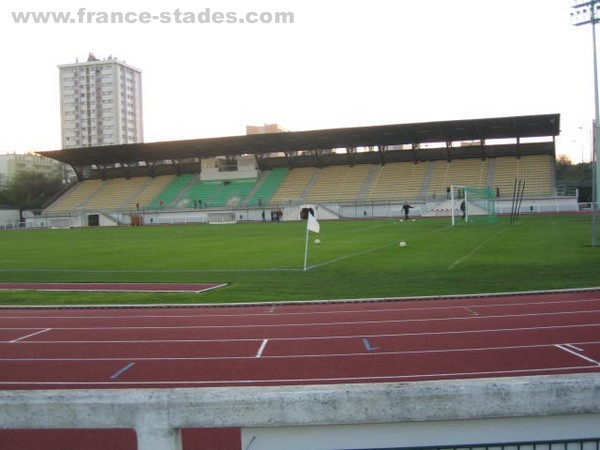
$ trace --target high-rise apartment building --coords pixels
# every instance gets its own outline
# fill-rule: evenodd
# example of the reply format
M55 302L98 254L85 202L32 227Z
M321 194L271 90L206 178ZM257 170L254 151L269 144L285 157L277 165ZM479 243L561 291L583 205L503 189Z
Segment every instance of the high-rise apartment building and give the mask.
M273 124L266 124L263 126L258 126L246 125L246 135L260 134L273 133L285 132L289 131L280 125L275 123Z
M142 86L140 70L112 57L101 60L90 54L87 61L58 66L60 75L61 126L62 136L62 149L143 142Z
M66 181L70 175L67 171L67 166L55 160L34 153L22 154L0 154L0 190L5 189L13 178L24 172L31 173L42 174L48 177L61 177Z

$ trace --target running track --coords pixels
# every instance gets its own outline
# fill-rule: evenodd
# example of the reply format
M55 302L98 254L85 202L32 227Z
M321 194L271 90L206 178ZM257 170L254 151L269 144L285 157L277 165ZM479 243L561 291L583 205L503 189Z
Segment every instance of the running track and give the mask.
M398 301L258 305L229 307L94 309L3 309L0 313L0 390L32 389L240 386L257 385L415 381L447 379L600 372L600 290L576 292Z

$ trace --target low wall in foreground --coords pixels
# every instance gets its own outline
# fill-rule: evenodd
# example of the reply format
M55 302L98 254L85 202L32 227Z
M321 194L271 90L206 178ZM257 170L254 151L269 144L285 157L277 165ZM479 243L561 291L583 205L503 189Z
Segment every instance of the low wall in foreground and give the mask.
M6 391L0 393L0 428L11 429L38 428L132 428L136 430L139 450L181 450L181 428L242 427L243 447L258 450L277 448L269 445L278 429L294 432L280 435L296 441L278 441L279 448L319 448L306 441L316 426L339 438L338 442L344 445L344 426L362 427L363 437L371 433L370 448L388 446L379 434L382 426L404 426L416 422L426 431L428 422L433 427L443 423L442 432L435 436L438 445L447 440L457 439L457 430L465 428L466 421L484 421L487 427L493 426L493 421L521 420L561 419L565 429L574 430L572 423L578 423L578 438L589 438L600 434L600 373L590 374L397 383L289 386L157 389ZM560 425L545 425L558 432ZM261 444L261 429L265 432ZM401 441L393 446L405 446Z

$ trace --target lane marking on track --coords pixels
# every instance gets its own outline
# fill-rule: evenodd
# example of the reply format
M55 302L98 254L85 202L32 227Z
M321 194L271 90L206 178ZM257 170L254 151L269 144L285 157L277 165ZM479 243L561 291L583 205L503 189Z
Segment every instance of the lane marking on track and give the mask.
M591 313L600 313L600 310L575 310L571 311L566 311L542 313L516 314L493 315L483 316L461 316L437 318L397 319L342 321L312 322L257 323L251 324L202 325L195 325L173 326L164 325L158 326L109 326L87 327L54 327L49 329L57 330L84 331L97 330L175 330L193 329L195 330L202 329L236 329L269 328L308 327L320 326L363 325L413 323L425 322L478 321L487 321L502 318L523 318L557 316L571 316L579 314L586 314L588 318ZM36 327L0 327L0 330L28 330Z
M186 386L217 386L222 385L226 386L247 385L298 384L333 383L398 381L403 380L455 379L469 377L476 377L515 376L531 374L545 374L549 373L581 371L585 374L592 370L595 374L596 368L587 365L585 366L568 366L556 368L540 368L509 370L458 372L454 373L418 374L377 376L333 377L311 378L247 379L233 380L191 380L133 381L93 382L87 381L0 381L0 386L82 386L86 387L95 386Z
M51 328L48 328L41 330L18 338L10 341L8 342L12 343L17 343L22 341L28 338L44 333L51 330Z
M465 310L470 314L474 316L479 316L480 314L468 307L466 307Z
M600 366L600 362L597 361L582 354L575 350L573 350L565 345L557 344L554 346L571 354L576 356L597 366Z
M265 349L268 342L268 339L264 339L261 344L255 356L256 358L260 358L262 355Z
M223 361L246 360L258 358L277 360L296 359L349 358L399 356L404 355L422 355L452 353L456 354L474 352L518 350L539 349L550 349L556 347L556 344L532 344L530 345L522 345L502 346L435 349L426 349L383 351L368 354L364 352L334 353L316 353L268 355L263 355L264 351L253 356L221 356L217 355L205 356L157 356L139 357L131 356L127 359L138 361ZM15 362L19 361L38 362L50 362L54 361L71 362L116 361L122 361L125 357L108 357L68 357L54 358L50 357L36 358L0 358L0 362ZM584 344L600 344L600 341L581 343Z
M112 379L116 379L119 377L128 370L136 364L133 362L131 362L112 375L110 378Z
M569 329L594 328L600 327L600 323L589 323L585 324L579 324L544 326L478 329L472 329L449 331L420 331L401 333L383 333L362 335L367 338L392 337L423 336L440 336L467 335L489 333L500 333L504 332L558 330ZM258 339L254 337L233 337L231 338L209 339L137 339L133 340L121 339L116 339L98 340L88 339L29 341L22 342L25 344L37 344L41 345L64 344L116 344L173 343L202 343L215 342L219 343L234 342L253 342ZM268 339L279 341L290 341L342 339L354 339L358 337L356 334L338 334L336 335L312 335L290 336L276 336Z
M372 352L370 351L375 351L379 349L379 347L373 347L367 338L362 338L362 341L364 346L367 351Z
M565 346L570 348L578 352L581 352L585 351L583 349L576 346L572 344L564 344Z
M219 313L215 314L204 312L196 314L142 314L115 316L111 315L100 315L78 316L68 315L46 316L25 315L3 316L0 320L19 320L28 319L61 320L65 319L74 320L93 320L100 319L123 320L155 318L163 319L190 318L224 318L239 317L239 315ZM464 309L463 305L450 305L446 306L409 307L387 308L341 309L317 311L313 310L307 311L296 311L278 312L276 316L291 316L306 315L313 316L317 315L352 314L379 313L421 311L435 311ZM529 306L566 305L571 305L577 303L592 303L599 302L600 298L587 299L550 301L537 301L517 303L501 303L473 304L468 307L486 308L507 307L515 308ZM277 305L272 305L272 311L251 313L244 312L243 317L272 316ZM596 312L600 310L579 310L583 312ZM301 307L306 308L312 305L307 303ZM390 303L397 302L392 299Z

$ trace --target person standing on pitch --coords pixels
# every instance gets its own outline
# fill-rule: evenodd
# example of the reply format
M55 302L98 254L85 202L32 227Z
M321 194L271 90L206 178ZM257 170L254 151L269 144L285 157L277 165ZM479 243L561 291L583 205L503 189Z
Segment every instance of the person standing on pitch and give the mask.
M404 216L405 220L408 220L409 216L409 210L414 207L406 203L402 206L403 213L404 211Z

